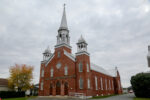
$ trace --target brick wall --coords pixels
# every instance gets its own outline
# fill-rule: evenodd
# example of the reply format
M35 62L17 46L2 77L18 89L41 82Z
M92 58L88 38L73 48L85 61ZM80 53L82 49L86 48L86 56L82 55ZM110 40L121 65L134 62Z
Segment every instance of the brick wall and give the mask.
M52 95L56 96L56 83L59 82L60 82L61 86L60 85L61 89L60 95L65 95L63 91L64 91L64 83L67 82L68 84L68 93L71 92L85 93L88 96L104 95L117 94L121 94L122 92L121 84L119 83L120 81L120 76L118 71L117 76L118 77L112 77L108 75L105 75L101 73L94 71L90 69L90 58L88 55L84 54L76 56L76 60L75 62L69 58L65 55L64 54L64 50L71 53L71 49L70 49L66 47L55 48L55 55L51 61L49 62L47 66L43 63L41 63L40 75L39 86L39 95L42 96L46 96L50 95L50 83L52 86ZM79 86L79 81L80 77L82 77L84 82L83 89L80 89ZM82 62L83 66L83 72L79 72L79 63ZM68 75L64 75L64 67L67 66L68 68ZM53 68L54 72L53 77L50 77L50 69ZM90 88L88 88L87 83L87 79L90 79ZM58 69L56 66L58 62L61 63L61 67ZM44 83L43 90L40 90L42 80ZM44 77L41 77L41 74L43 68L44 70ZM97 77L97 91L96 88L95 77ZM87 62L89 65L89 72L87 72ZM58 52L60 52L60 57L58 57ZM104 80L107 80L107 90L106 87L106 81ZM101 84L101 79L99 78L102 78L102 85ZM103 86L103 90L102 87L100 86ZM119 86L120 84L120 88Z

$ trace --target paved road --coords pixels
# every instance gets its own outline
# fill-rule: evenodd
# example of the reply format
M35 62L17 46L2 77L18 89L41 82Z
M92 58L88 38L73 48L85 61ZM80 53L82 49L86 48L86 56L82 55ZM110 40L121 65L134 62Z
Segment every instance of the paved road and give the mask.
M30 100L82 100L84 99L76 98L64 97L39 97L32 99L27 99Z
M88 100L133 100L134 94L126 94L122 95L114 96L102 99L85 99ZM28 99L31 100L82 100L84 99L75 98L61 97L39 97L32 99Z
M114 96L102 99L94 99L97 100L133 100L133 97L135 97L134 94L123 94L125 95Z

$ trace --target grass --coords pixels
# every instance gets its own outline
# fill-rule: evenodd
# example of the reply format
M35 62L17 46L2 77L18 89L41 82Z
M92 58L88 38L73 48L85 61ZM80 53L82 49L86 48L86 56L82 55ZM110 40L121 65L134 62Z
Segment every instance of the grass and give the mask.
M133 100L150 100L150 98L135 98L137 97L133 98Z
M36 96L33 96L29 97L23 97L17 98L13 98L1 99L4 100L27 100L33 98L37 97Z
M112 95L102 96L97 96L90 98L93 99L98 99L105 98L113 96L116 96L116 94Z

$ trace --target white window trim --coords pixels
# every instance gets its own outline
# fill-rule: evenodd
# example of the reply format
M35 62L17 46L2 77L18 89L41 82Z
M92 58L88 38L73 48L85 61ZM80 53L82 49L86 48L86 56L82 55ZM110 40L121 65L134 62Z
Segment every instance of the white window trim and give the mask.
M87 62L87 72L89 72L89 64Z
M41 83L41 88L40 86L41 90L43 90L43 89L44 84L42 80Z
M54 72L53 68L51 68L50 75L52 78L54 73Z
M64 71L65 73L63 74L68 75L68 67L66 65L64 69L66 69Z
M42 68L41 77L44 77L44 68Z
M83 72L83 65L81 61L79 64L79 72Z
M57 56L59 59L61 55L60 51L58 51Z
M82 89L83 89L83 79L81 77L79 80L79 88Z
M98 86L97 81L98 83L96 75L95 77L95 89L98 90Z

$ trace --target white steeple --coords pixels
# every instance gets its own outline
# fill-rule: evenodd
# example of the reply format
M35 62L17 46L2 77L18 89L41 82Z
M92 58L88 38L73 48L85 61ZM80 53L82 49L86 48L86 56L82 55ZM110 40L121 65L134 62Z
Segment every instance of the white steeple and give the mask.
M65 4L64 5L63 16L62 17L60 27L59 29L68 29L66 17Z
M60 26L58 30L57 41L57 43L55 47L57 48L58 47L65 46L69 48L71 48L70 43L70 39L69 32L67 24L66 13L65 9L65 5L64 3L63 16L62 17Z

